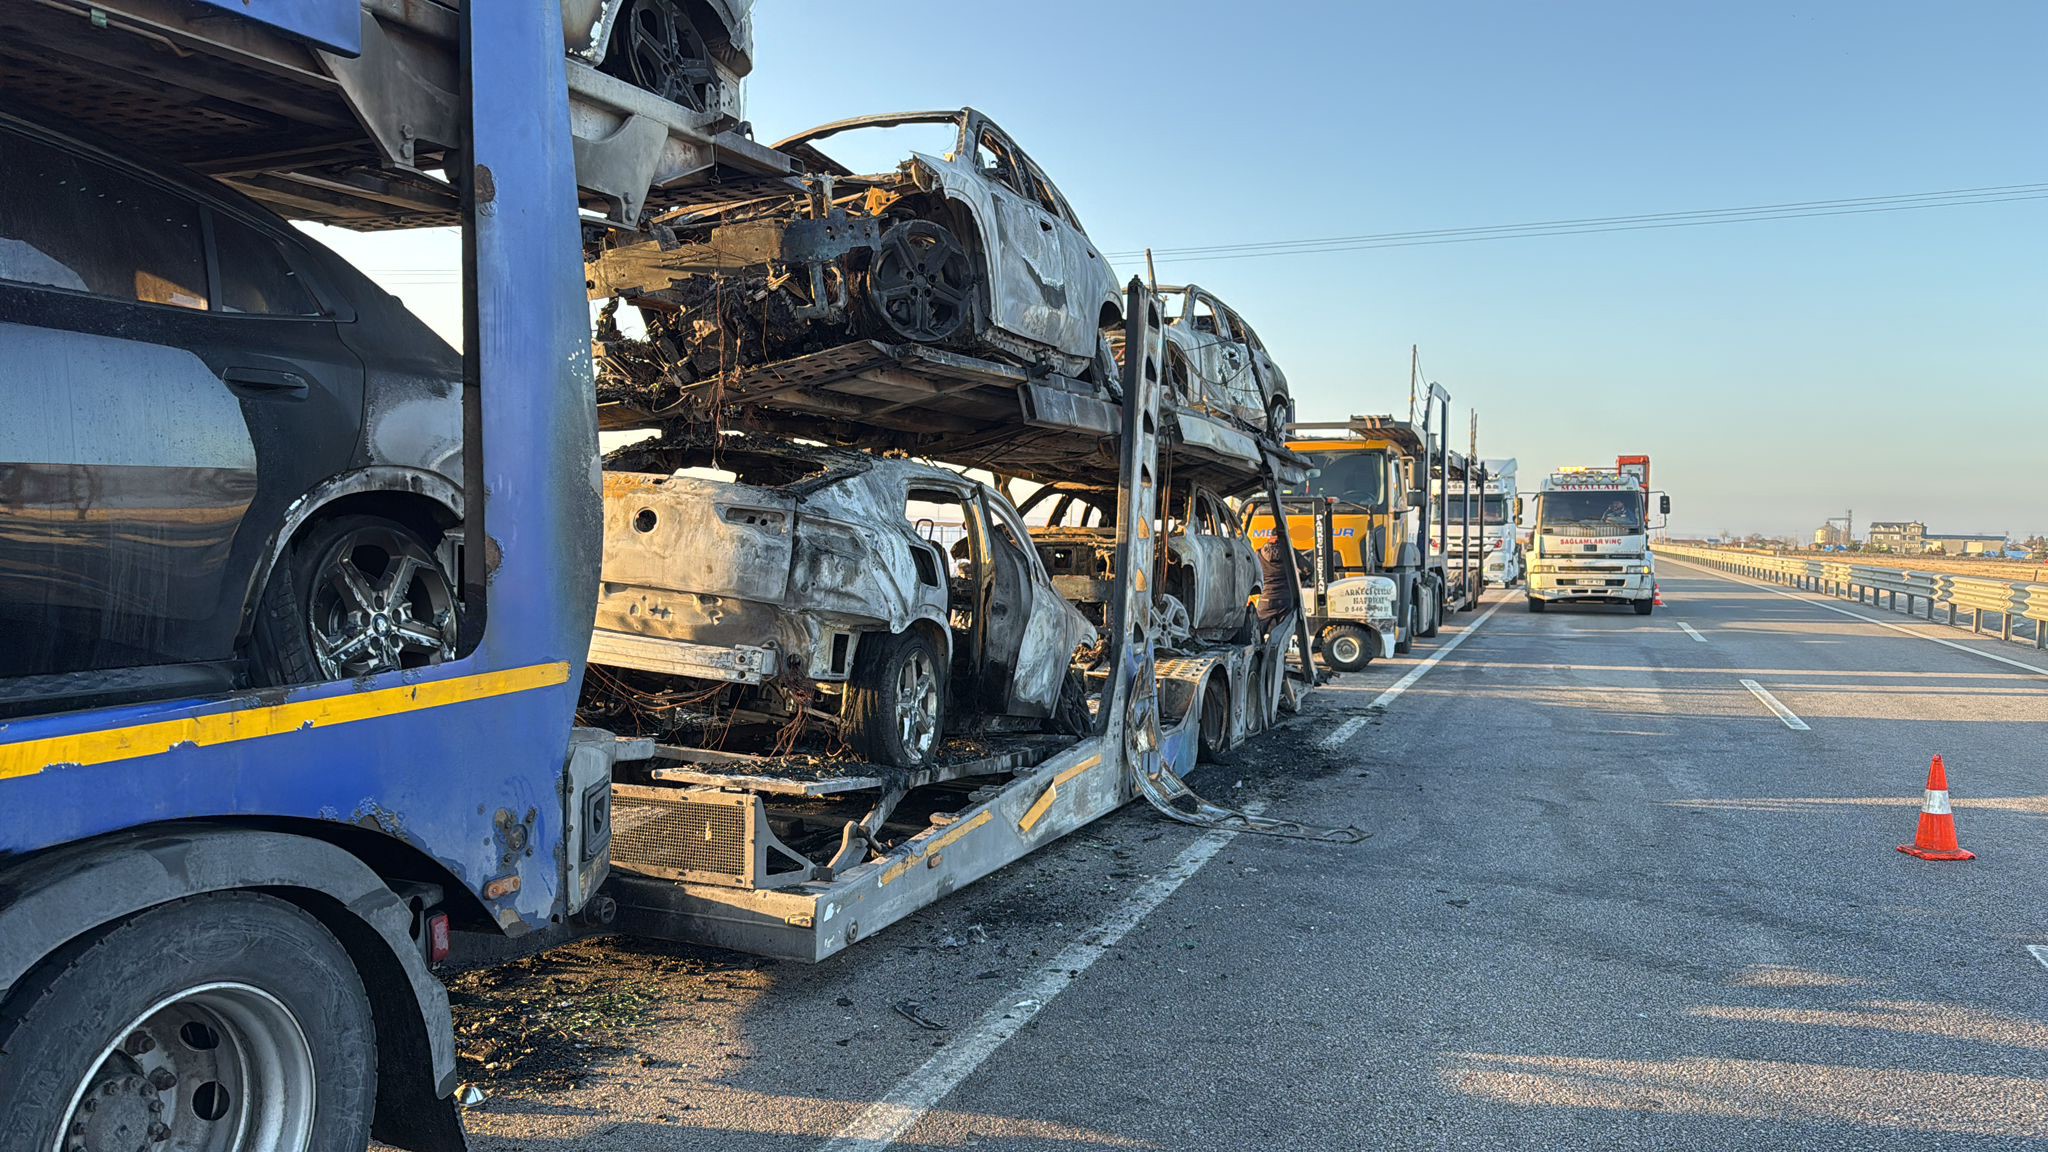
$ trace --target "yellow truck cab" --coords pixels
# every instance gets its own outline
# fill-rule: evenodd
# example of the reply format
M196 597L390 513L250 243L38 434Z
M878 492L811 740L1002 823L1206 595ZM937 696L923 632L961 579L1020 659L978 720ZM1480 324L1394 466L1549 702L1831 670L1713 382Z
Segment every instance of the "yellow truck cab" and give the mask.
M1311 432L1341 430L1348 434L1340 437L1316 436L1290 440L1287 448L1311 460L1316 470L1303 483L1285 488L1289 543L1298 551L1319 555L1318 520L1325 524L1330 572L1322 574L1330 583L1352 577L1381 575L1393 580L1391 634L1386 643L1393 652L1408 652L1415 635L1435 636L1444 612L1443 557L1427 548L1429 438L1427 428L1388 416L1359 416L1343 422L1293 424L1291 430ZM1271 510L1258 504L1248 518L1247 533L1257 546L1273 534ZM1310 507L1320 500L1328 517L1315 516Z

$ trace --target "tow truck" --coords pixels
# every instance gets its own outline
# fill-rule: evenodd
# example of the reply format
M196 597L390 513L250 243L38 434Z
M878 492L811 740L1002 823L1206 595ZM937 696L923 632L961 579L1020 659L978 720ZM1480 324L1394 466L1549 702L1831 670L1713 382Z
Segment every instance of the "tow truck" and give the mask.
M1648 458L1624 458L1624 467L1565 466L1547 477L1538 496L1530 551L1526 601L1529 612L1542 612L1553 603L1595 603L1628 604L1637 615L1651 615L1656 605L1657 589L1653 555L1649 546L1651 496L1658 497L1658 513L1669 515L1670 496L1647 490Z
M1478 501L1463 490L1485 483L1476 456L1452 451L1444 431L1450 417L1450 394L1439 384L1430 384L1421 424L1388 416L1354 416L1345 421L1292 423L1288 430L1311 435L1287 441L1288 449L1309 459L1317 473L1270 501L1248 506L1247 533L1255 542L1271 538L1274 506L1283 508L1291 547L1314 557L1314 587L1328 594L1308 617L1326 661L1341 672L1379 655L1409 652L1416 637L1435 637L1447 612L1467 609L1479 602L1483 575L1479 558L1459 554L1452 564L1452 525L1462 534L1474 519ZM1365 576L1392 581L1390 613L1381 612L1388 592L1383 586L1345 583Z

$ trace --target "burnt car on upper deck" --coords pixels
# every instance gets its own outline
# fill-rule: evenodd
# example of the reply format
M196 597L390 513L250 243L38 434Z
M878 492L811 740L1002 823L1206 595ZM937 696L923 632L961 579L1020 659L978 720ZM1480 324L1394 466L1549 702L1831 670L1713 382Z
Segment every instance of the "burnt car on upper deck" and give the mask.
M598 68L722 127L742 120L742 82L752 67L751 0L561 0L565 34L571 54L596 63Z
M1167 307L1166 341L1169 390L1177 407L1216 414L1255 432L1281 440L1294 411L1286 379L1251 326L1236 312L1210 292L1196 285L1161 287L1159 291Z
M329 251L246 198L183 170L134 160L67 130L0 111L0 446L0 716L263 684L340 678L441 661L457 647L456 527L461 517L461 357L399 303Z
M659 214L652 220L652 239L624 242L607 235L588 252L593 297L623 299L639 307L665 370L657 381L606 372L599 383L644 406L665 407L723 374L861 340L931 346L1062 374L1109 389L1117 372L1103 331L1121 323L1121 293L1114 274L1051 179L994 121L971 109L870 116L824 124L775 145L807 172L801 180L737 183L725 195ZM948 136L946 152L914 152L889 172L861 175L824 151L834 137L916 126L939 126Z
M997 491L963 474L931 464L726 434L690 442L628 446L607 459L602 580L585 690L586 716L661 736L708 726L723 738L735 725L760 729L785 749L808 727L824 727L867 761L907 768L927 767L948 734L1040 730L1077 734L1090 726L1084 681L1072 668L1076 650L1095 641L1094 625L1061 598L1035 552L1020 516Z

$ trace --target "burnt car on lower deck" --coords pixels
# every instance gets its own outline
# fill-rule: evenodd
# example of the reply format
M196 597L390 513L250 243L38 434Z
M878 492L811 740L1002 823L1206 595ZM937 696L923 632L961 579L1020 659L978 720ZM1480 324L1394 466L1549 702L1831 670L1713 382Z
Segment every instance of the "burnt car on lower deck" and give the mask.
M1165 542L1164 572L1160 587L1161 635L1170 645L1195 640L1243 640L1255 634L1256 618L1252 602L1259 589L1260 571L1256 553L1242 534L1235 513L1217 493L1204 485L1180 485L1166 495L1167 514L1159 529ZM1069 482L1042 486L1019 504L1035 547L1061 593L1102 623L1114 590L1116 491L1103 486Z
M949 733L1048 731L1077 734L1091 725L1074 653L1095 641L1095 627L1056 592L1018 515L997 491L956 471L918 462L732 435L625 448L607 460L602 581L585 691L585 714L615 727L664 736L710 733L774 750L804 746L904 768L927 766Z

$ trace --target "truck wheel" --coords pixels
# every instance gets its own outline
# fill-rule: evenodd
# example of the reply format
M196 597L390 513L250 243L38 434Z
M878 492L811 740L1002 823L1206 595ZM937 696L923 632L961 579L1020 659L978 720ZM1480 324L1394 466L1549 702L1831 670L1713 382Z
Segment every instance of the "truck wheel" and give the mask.
M1647 616L1653 613L1655 605L1654 598L1644 598L1631 602L1636 615Z
M944 667L931 639L923 631L913 630L901 634L865 636L859 646L843 704L843 731L856 752L872 762L905 768L925 767L935 757L944 729L945 688Z
M1421 605L1424 624L1418 628L1417 634L1424 638L1434 638L1440 633L1444 601L1440 591L1425 587L1422 592L1423 599Z
M151 908L65 946L18 984L0 1013L0 1146L12 1149L206 1149L210 1152L352 1152L367 1146L375 1101L377 1053L373 1020L360 977L345 950L315 918L288 902L252 891L199 896Z
M1419 607L1419 602L1411 597L1401 618L1397 621L1394 651L1397 655L1406 655L1412 651Z
M1532 613L1541 613L1545 611L1546 605L1546 601L1530 595L1527 600L1527 610Z
M1229 690L1219 673L1211 675L1205 685L1201 706L1198 753L1201 761L1211 763L1227 763L1230 746Z
M1321 647L1324 661L1332 670L1345 673L1358 671L1369 665L1376 653L1377 646L1375 638L1369 630L1359 625L1346 623L1331 626L1321 637Z

